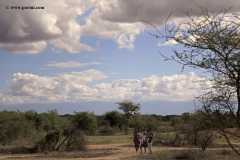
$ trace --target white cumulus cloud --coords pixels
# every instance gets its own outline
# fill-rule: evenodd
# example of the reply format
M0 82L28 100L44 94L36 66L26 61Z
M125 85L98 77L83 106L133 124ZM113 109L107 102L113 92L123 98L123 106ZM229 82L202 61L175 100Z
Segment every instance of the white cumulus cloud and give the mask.
M97 82L100 80L106 79L109 75L103 72L96 70L88 70L80 72L74 72L61 74L55 77L42 77L37 75L25 73L15 73L10 83L10 87L6 92L1 93L0 104L5 104L39 103L50 103L73 102L92 100L117 101L126 99L139 100L156 100L179 101L186 101L191 100L208 89L211 85L211 83L207 81L203 82L204 79L199 77L192 72L187 74L168 76L161 77L154 75L140 79L123 79L110 82ZM94 81L94 85L90 84Z

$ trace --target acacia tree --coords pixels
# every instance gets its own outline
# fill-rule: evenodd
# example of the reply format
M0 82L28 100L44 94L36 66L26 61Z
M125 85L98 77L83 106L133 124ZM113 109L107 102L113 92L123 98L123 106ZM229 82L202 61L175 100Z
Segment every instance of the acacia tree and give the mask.
M138 103L139 104L134 104L133 102L129 100L124 100L126 101L120 102L115 103L119 105L118 109L122 110L123 111L126 118L125 121L125 129L127 135L128 133L128 131L129 123L131 115L138 113L140 109L140 104Z
M230 9L221 11L217 13L211 13L206 9L199 7L201 12L195 13L190 11L186 13L188 21L173 25L166 22L165 31L162 32L158 29L158 34L153 36L163 39L167 41L175 41L179 45L183 46L183 49L179 48L173 49L173 54L169 55L162 53L161 54L165 59L177 62L182 64L184 70L185 65L197 69L204 69L206 72L211 74L211 78L208 78L213 86L206 93L198 97L197 98L201 104L200 107L205 113L204 123L212 130L216 130L225 137L232 149L240 156L240 151L232 145L230 137L240 138L239 129L240 131L240 15L234 13L230 13ZM229 128L230 126L235 128L235 130Z

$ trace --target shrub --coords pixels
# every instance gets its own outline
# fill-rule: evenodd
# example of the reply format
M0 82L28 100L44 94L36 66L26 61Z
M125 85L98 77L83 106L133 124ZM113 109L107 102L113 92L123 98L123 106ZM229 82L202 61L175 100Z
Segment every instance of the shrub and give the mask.
M109 126L103 126L103 127L99 129L99 133L102 135L113 135L114 133L114 129Z
M177 134L173 132L171 133L167 133L157 134L154 139L155 144L156 143L159 143L163 145L169 146L173 146L178 147L184 145L184 141L185 142L182 135L181 134Z
M203 150L207 149L205 148L207 147L213 143L213 133L210 131L200 131L198 132L194 133L196 134L187 134L185 137L185 138L190 145L200 146L202 149Z
M56 146L59 141L60 132L58 131L50 131L50 132L38 142L36 146L37 146L39 152L40 151L45 151L46 154L49 151L55 150Z
M72 151L77 150L86 151L87 149L87 142L82 132L77 132L73 134L67 139L66 150L68 151Z

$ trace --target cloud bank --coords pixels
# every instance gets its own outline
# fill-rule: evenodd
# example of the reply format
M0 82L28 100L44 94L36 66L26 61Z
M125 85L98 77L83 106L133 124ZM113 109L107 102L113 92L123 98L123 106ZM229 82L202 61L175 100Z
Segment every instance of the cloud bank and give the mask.
M54 51L59 52L77 53L84 51L94 51L95 47L83 43L80 39L84 36L93 36L105 39L111 39L115 41L120 49L125 48L130 50L134 49L134 43L136 36L140 34L147 29L152 29L149 25L139 22L143 20L150 22L157 26L160 26L164 24L167 17L172 12L172 20L175 21L179 18L185 18L185 10L198 10L196 4L215 12L232 7L232 12L238 12L240 8L240 2L237 0L190 0L172 0L171 3L167 0L110 0L97 0L99 1L91 0L78 1L72 0L57 0L53 1L45 0L1 0L0 5L0 26L0 48L13 53L32 54L37 54L44 50L50 45ZM25 6L36 6L44 7L44 9L27 9L23 10L19 9L10 9L16 6L22 7Z
M76 102L97 100L104 101L119 101L127 99L136 100L153 100L176 101L184 101L193 100L194 97L200 94L210 87L210 82L205 81L203 82L204 79L199 77L192 72L186 74L160 77L155 75L140 79L122 79L104 83L98 81L100 80L107 79L109 75L98 70L88 70L81 72L74 72L62 74L55 77L42 77L37 75L25 73L15 73L9 83L10 86L8 90L1 94L0 99L0 104L8 105L30 103L51 103Z

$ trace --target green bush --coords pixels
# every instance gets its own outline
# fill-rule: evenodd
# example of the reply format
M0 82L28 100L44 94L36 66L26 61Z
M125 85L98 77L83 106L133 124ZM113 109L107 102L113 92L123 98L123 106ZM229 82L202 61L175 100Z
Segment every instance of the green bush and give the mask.
M196 134L189 134L185 135L185 138L188 143L188 144L198 146L202 148L202 150L205 150L209 145L213 144L213 138L214 140L213 133L210 131L200 131L198 132L194 133Z
M37 142L36 146L37 150L43 152L43 150L46 154L48 151L52 151L55 150L60 138L60 132L58 131L50 131L50 132L46 134L46 136L42 138L39 142Z
M104 126L99 129L99 134L102 135L113 135L115 131L112 127L108 126Z
M67 151L72 151L77 150L86 151L87 149L87 143L86 139L81 131L80 132L76 132L70 136L67 140L66 146L65 147Z

